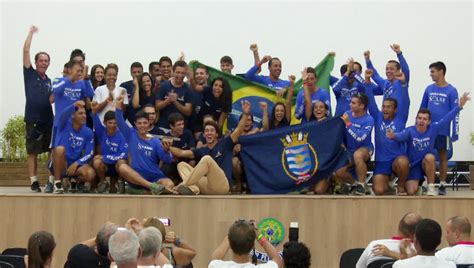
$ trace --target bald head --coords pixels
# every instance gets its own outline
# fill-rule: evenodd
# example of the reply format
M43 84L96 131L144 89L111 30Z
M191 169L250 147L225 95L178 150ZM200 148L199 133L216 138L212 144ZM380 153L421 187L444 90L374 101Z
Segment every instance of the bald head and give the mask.
M449 245L453 246L462 241L470 241L471 229L471 225L469 221L466 217L458 216L456 216L451 218L447 221L446 230L446 239Z
M403 216L399 223L399 232L403 237L408 238L413 238L415 233L416 226L422 219L422 218L419 214L411 212L409 212Z

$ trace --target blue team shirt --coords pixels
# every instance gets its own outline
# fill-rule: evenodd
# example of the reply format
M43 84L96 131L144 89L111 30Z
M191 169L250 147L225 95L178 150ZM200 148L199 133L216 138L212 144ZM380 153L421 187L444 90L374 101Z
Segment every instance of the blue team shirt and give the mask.
M55 105L55 116L54 125L57 125L61 112L65 110L67 106L73 105L76 101L83 100L87 97L91 99L94 95L94 91L91 84L89 80L79 80L74 83L67 77L62 77L55 80L53 84L53 90Z
M430 110L431 114L431 118L433 122L439 121L450 111L454 108L458 106L458 93L455 87L450 84L444 87L439 87L435 84L433 84L428 86L425 90L421 104L419 108L426 108ZM455 142L458 138L459 130L458 126L459 120L459 115L456 115L452 125L452 132L450 132L450 124L448 124L439 129L439 135L448 136L452 133L451 137Z
M421 162L424 158L427 153L432 153L434 148L436 137L439 133L440 128L444 127L449 124L460 110L459 106L457 106L447 114L439 121L431 124L424 133L419 133L415 125L407 128L403 131L399 133L395 133L395 141L406 141L408 147L407 149L408 155L411 165L415 165Z
M364 89L360 82L356 81L353 82L352 85L349 85L349 77L345 75L332 86L334 94L335 95L337 104L336 105L335 116L339 116L343 115L345 111L350 110L350 104L352 97L358 93L364 92Z
M100 144L103 158L103 162L107 164L115 164L119 160L123 159L127 159L127 148L128 146L125 139L121 133L118 129L115 134L111 135L108 134L106 128L102 124L98 115L96 113L93 117L93 121L95 132L96 137Z
M168 93L172 92L173 89L177 96L177 101L183 105L183 106L188 103L192 103L191 91L186 83L183 84L183 86L178 88L173 86L171 82L167 80L162 82L160 86L160 90L159 90L157 99L162 101L168 98ZM162 128L169 129L169 124L168 119L169 115L176 112L180 113L174 104L171 103L163 109L159 111L160 115L159 121L157 123L158 126ZM187 116L183 115L186 120ZM187 122L187 120L184 121Z
M172 156L170 152L166 152L163 147L160 140L157 138L151 138L147 140L142 139L134 128L128 126L123 118L123 113L121 109L116 109L116 118L118 126L128 144L128 151L130 158L129 162L132 168L136 171L148 181L151 182L156 182L158 179L166 177L165 176L159 167L159 161L163 161L165 163L172 163Z
M321 101L325 103L329 107L328 111L328 115L331 115L331 111L330 96L329 92L326 89L320 88L316 91L311 93L311 98L313 106L316 101ZM303 122L307 122L305 114L304 92L304 89L302 89L298 92L297 96L296 101L295 115L297 119L301 119L303 124Z
M367 147L372 152L374 148L371 139L372 128L374 127L374 121L373 117L368 114L355 118L350 110L345 112L348 114L351 124L351 125L346 127L346 135L347 149L350 153L354 153L358 149L362 147Z
M402 53L396 55L397 56L401 66L401 70L405 75L406 81L406 85L402 85L402 83L397 79L392 82L388 80L381 77L375 68L370 60L366 62L367 68L373 70L373 74L372 78L379 87L374 91L374 95L383 95L384 100L390 97L396 99L398 103L397 111L407 121L409 112L410 100L408 90L408 86L410 78L410 71L407 63Z
M369 84L371 85L366 85L366 89L365 91L369 99L369 114L373 117L375 125L374 127L375 137L375 160L380 162L387 161L391 161L398 157L398 156L406 154L406 144L395 141L388 138L386 134L389 129L396 133L404 130L406 125L406 120L397 112L393 120L384 120L382 112L378 108L373 94L373 90L376 86L373 84Z
M25 115L24 120L28 123L39 123L49 125L53 124L53 117L52 107L49 98L52 92L51 80L45 75L44 80L31 65L29 68L23 68L24 81L26 102L25 107Z
M94 142L93 133L91 129L84 125L78 131L73 128L71 116L75 111L75 106L69 104L62 113L58 121L58 129L57 146L64 146L66 153L66 158L68 166L75 162L81 165L87 164L92 159L94 151Z
M211 156L213 160L215 160L218 165L224 172L229 183L229 185L232 181L232 160L234 143L229 135L219 141L211 150L206 146L199 148L193 149L192 151L195 159L198 161L204 156L207 155Z
M202 127L199 126L200 122L203 122L200 118L200 112L202 108L203 104L203 92L199 92L195 90L190 90L191 102L193 107L192 110L192 115L191 113L190 119L188 123L188 128L193 132L198 132ZM204 87L207 88L208 86Z
M271 80L269 76L266 76L258 75L257 72L259 68L256 64L245 74L245 78L248 80L262 84L276 90L277 91L281 89L290 87L290 82L286 80L278 79L278 81L275 81Z

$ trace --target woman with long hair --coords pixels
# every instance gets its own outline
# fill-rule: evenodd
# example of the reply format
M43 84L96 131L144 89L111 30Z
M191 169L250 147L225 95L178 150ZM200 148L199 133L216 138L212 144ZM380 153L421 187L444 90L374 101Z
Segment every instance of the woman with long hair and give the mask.
M292 97L293 97L294 87L296 77L292 75L289 78L290 83L290 87L287 93L286 99L286 103L280 102L275 103L272 109L271 117L270 121L269 119L267 107L269 105L260 102L260 106L263 111L262 126L263 131L282 127L289 126L291 121Z
M98 87L104 85L105 83L105 70L103 66L99 64L96 64L92 66L90 76L90 80L92 84L94 90Z
M132 100L132 106L134 109L138 109L148 104L155 105L156 95L153 89L152 77L149 73L145 72L138 77L134 79L134 94Z
M226 79L221 77L216 77L211 83L210 89L206 89L203 93L203 104L200 112L199 121L202 126L202 120L205 115L212 115L217 121L220 130L222 130L224 123L232 109L232 92L229 84Z
M27 249L27 259L26 263L28 268L50 268L53 256L54 248L55 250L56 244L53 236L51 233L44 231L39 231L32 234L29 239Z

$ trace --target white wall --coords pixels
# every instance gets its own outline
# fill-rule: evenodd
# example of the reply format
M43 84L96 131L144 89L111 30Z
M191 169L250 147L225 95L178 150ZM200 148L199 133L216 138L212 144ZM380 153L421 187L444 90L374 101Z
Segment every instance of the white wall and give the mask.
M462 2L301 2L275 3L267 2L253 3L249 2L229 3L196 2L192 3L161 2L157 3L116 2L8 2L0 3L1 12L0 129L12 115L24 113L23 81L21 67L22 46L30 24L36 24L40 30L33 40L32 54L40 50L49 51L52 61L47 73L51 77L58 76L72 49L81 48L86 52L88 65L115 62L120 66L119 81L129 80L128 68L131 62L138 60L145 65L165 54L176 59L180 51L184 51L188 59L197 59L209 65L218 66L219 58L226 53L234 58L236 72L245 72L252 64L253 60L248 47L250 43L257 42L262 53L280 57L283 62L283 79L290 74L298 74L305 65L313 66L330 51L337 51L336 64L333 74L338 75L338 68L350 55L362 63L362 52L367 49L371 50L374 63L382 74L386 61L395 57L388 45L394 42L400 43L411 69L411 79L410 88L411 104L409 126L413 123L425 86L431 83L428 66L432 61L443 60L447 66L447 80L455 85L459 92L468 91L474 86L472 62L473 58L472 25L473 3L468 1ZM460 140L455 144L455 160L474 160L474 149L469 143L469 132L473 130L472 102L462 111Z

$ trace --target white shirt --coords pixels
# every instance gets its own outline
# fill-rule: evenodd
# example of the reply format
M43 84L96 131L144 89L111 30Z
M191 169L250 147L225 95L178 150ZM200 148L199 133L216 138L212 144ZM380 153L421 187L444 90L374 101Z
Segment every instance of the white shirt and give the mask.
M440 259L435 256L426 256L418 255L407 259L401 260L396 261L393 265L393 268L456 268L456 265L452 262L447 261Z
M108 111L115 111L116 100L122 93L124 90L126 93L126 89L125 89L121 87L117 87L112 91L112 95L114 99L112 103L107 104L102 111L99 112L98 115L102 123L103 123L105 113ZM109 90L106 85L103 85L96 88L93 100L99 103L101 103L108 99L109 95ZM123 104L128 105L128 98L124 98Z
M380 244L385 246L391 251L398 253L400 253L399 247L400 241L400 239L392 239L394 238L390 239L375 240L369 243L360 257L356 265L356 268L365 268L371 263L377 260L386 259L388 260L392 258L390 258L385 256L375 256L372 252L375 246L376 245ZM413 244L410 245L411 252L415 252L415 250L413 246Z
M451 247L447 247L442 249L435 253L435 256L439 258L447 261L451 261L457 264L474 264L474 243L461 243L463 242Z
M208 268L250 268L254 267L267 268L278 268L278 266L275 262L271 261L268 261L267 263L255 265L249 262L250 263L237 263L233 261L213 260L209 263Z

